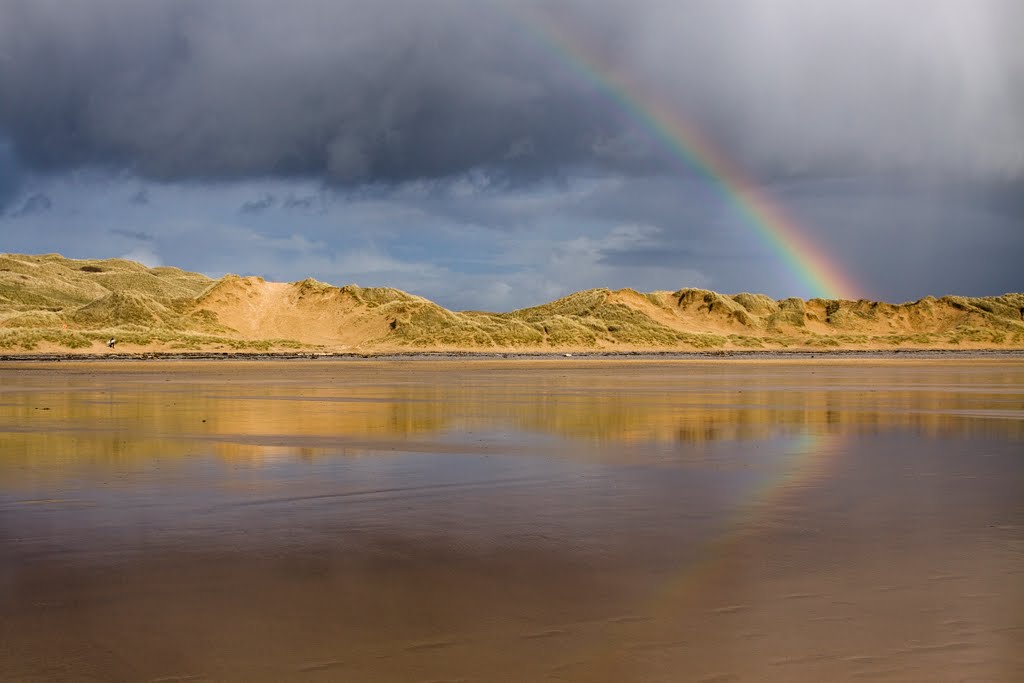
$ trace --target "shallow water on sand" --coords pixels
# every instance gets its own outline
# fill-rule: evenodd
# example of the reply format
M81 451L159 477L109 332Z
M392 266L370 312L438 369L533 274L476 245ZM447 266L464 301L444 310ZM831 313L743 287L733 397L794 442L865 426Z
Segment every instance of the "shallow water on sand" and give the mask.
M799 361L337 361L0 364L0 680L565 681L1016 681L1024 680L1024 369L1019 360L828 360Z

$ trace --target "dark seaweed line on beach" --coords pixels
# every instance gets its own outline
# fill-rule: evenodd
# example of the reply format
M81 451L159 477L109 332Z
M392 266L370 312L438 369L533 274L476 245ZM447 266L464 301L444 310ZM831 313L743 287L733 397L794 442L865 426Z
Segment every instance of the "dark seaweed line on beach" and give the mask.
M517 360L652 359L658 360L765 359L863 358L868 359L888 359L900 357L910 357L918 359L945 358L1024 358L1024 349L1007 350L949 349L894 349L890 350L828 350L824 351L748 350L678 352L674 351L597 351L568 353L560 352L534 352L420 351L369 353L347 352L318 353L302 352L153 352L94 354L0 354L0 362L33 361L37 362L122 361L256 361L285 360L493 360L510 359Z

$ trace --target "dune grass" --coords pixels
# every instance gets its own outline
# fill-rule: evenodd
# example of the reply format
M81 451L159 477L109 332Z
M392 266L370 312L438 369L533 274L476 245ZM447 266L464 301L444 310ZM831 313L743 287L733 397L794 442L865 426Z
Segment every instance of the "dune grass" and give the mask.
M274 349L284 349L299 350L314 347L287 339L246 339L197 333L186 333L165 329L139 329L113 328L98 330L72 331L48 329L27 329L21 328L0 330L0 350L14 351L18 350L35 351L43 344L50 344L57 347L72 350L86 349L95 346L99 349L110 338L115 338L122 347L126 345L156 347L178 350L199 350L213 348L243 351L268 351Z

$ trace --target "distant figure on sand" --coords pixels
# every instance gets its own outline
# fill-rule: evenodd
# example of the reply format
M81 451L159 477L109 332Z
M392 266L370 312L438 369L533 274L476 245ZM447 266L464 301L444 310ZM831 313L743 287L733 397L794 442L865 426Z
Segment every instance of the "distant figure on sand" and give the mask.
M107 342L107 346L112 349L113 349L117 341L115 338L110 338Z

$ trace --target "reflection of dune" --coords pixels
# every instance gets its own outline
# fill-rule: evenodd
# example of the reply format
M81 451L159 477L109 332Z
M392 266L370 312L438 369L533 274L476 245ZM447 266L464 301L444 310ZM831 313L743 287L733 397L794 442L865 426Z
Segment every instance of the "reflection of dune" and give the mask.
M269 461L283 457L310 456L321 451L335 439L407 438L418 433L439 431L446 424L442 403L431 403L423 393L411 398L399 391L384 399L343 400L322 389L316 397L311 390L302 390L303 396L258 394L240 398L237 392L222 396L206 392L184 393L167 392L156 386L150 391L126 391L109 394L92 391L32 394L33 401L44 404L45 412L30 404L0 406L0 428L7 457L16 454L35 464L57 464L78 461L121 463L194 454L201 450L230 460ZM287 445L288 441L315 443L315 446Z
M961 404L942 396L909 394L897 395L889 405L875 405L871 393L821 390L782 395L778 392L754 392L723 394L696 405L683 403L677 406L647 405L631 401L616 402L581 401L561 405L558 410L541 404L514 417L521 427L573 437L623 441L670 441L695 443L720 440L759 439L805 431L869 434L897 428L932 437L956 433L978 435L988 432L1006 437L1008 432L1024 436L1024 426L1019 420L989 421L969 421L959 412ZM911 401L914 406L910 411L899 407ZM1017 412L1024 408L1018 401Z
M471 451L491 446L491 434L530 432L601 444L601 457L609 457L617 443L695 444L724 440L759 440L799 434L868 434L897 429L931 437L958 435L1024 438L1023 370L1011 362L890 364L850 363L782 363L590 362L576 364L547 362L449 363L312 362L288 366L270 363L126 365L62 365L60 376L43 367L26 372L3 369L0 398L1 466L28 478L75 464L145 467L199 454L257 463L379 450ZM479 440L452 442L452 434L479 433Z

